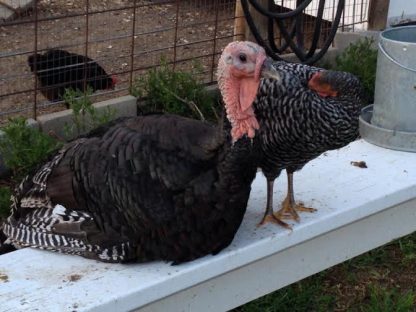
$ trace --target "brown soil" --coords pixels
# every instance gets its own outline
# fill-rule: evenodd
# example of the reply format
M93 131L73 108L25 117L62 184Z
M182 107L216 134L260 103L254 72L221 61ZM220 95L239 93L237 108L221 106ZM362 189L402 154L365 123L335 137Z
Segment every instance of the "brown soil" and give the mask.
M113 92L98 91L93 101L97 101L127 94L130 83L130 70L134 71L133 77L143 74L148 67L158 65L162 55L169 61L177 60L177 69L188 69L194 65L192 61L179 62L180 60L196 58L202 65L206 74L201 78L205 82L210 82L214 78L213 73L216 60L212 55L214 51L218 54L227 42L232 41L234 8L234 1L219 1L218 16L211 1L194 0L190 1L181 1L177 12L175 3L157 4L162 1L137 1L137 6L134 32L133 57L131 59L133 27L133 9L129 7L134 4L134 0L89 0L88 40L88 56L94 59L106 69L107 73L116 74L119 82ZM0 122L15 114L33 117L34 93L35 79L27 64L27 59L35 49L34 11L24 16L0 25ZM38 22L37 41L37 49L60 48L80 54L85 54L86 28L86 15L71 17L67 16L85 13L85 1L59 0L39 0L38 20L53 17L57 19ZM65 109L64 105L49 102L37 91L37 100L38 114ZM99 13L99 11L113 9L114 11ZM215 33L217 39L214 46L213 40ZM23 111L12 114L16 109ZM216 28L216 18L219 22ZM177 48L173 48L175 41Z

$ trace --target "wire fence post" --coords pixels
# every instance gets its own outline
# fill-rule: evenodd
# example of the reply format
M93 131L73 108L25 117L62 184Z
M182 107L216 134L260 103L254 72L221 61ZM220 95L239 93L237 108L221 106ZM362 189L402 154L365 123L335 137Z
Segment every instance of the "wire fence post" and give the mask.
M34 80L34 98L33 113L33 117L36 121L37 117L37 95L38 87L37 70L37 66L38 38L38 0L34 0L34 59L33 72L35 77Z
M235 6L235 14L234 27L233 36L234 34L233 40L236 41L240 41L245 40L245 36L246 30L244 14L241 3L241 0L237 0Z
M218 24L219 6L219 0L215 0L215 1L214 5L216 14L215 15L215 22L213 38L213 47L212 58L211 71L211 75L210 80L213 81L214 77L215 62L216 54L216 48L217 38L216 40L217 34Z
M131 40L131 51L130 64L131 62L130 68L129 85L129 89L131 90L133 85L133 81L134 61L135 41L135 36L136 32L135 27L136 29L136 16L137 4L137 0L134 0L133 11L132 33Z
M370 0L369 4L368 15L368 29L371 30L381 30L385 28L386 26L387 20L387 16L389 5L390 0Z
M176 5L175 24L175 30L173 48L173 69L174 71L176 67L177 55L177 40L178 36L179 18L179 7L180 1L178 0L175 1Z
M85 30L85 47L84 70L84 78L83 76L84 82L83 80L84 88L84 96L88 95L87 94L87 74L88 76L87 69L88 58L89 42L89 0L86 0L86 8L85 12L86 16L85 23L86 23Z

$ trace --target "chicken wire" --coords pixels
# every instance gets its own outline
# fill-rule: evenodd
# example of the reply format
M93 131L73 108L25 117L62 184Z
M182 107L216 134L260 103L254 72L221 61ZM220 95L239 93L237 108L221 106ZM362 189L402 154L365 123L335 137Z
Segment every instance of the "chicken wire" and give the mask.
M62 110L66 108L61 99L61 94L56 95L56 89L71 86L74 82L78 88L82 89L95 80L88 75L88 65L96 61L105 71L106 75L94 68L92 71L102 78L115 76L118 82L112 87L96 89L91 99L95 102L127 94L135 79L151 68L158 66L162 57L177 70L190 70L197 64L202 70L199 77L203 83L215 83L216 63L223 47L234 39L234 19L241 16L235 16L235 0L190 0L186 1L172 0L82 0L12 0L6 2L17 10L8 18L0 19L0 122L4 123L11 116L36 117L41 114ZM347 1L341 28L346 29L353 28L358 24L363 25L367 20L368 0ZM40 55L45 55L49 49L58 49L89 57L72 63L74 56L61 54L50 58L61 59L58 68L65 68L66 79L59 73L47 70L42 66L53 59L41 60ZM313 1L305 11L304 28L305 38L313 33L314 14L317 10L318 1ZM335 12L338 0L327 0L325 6L324 20L322 32L329 31ZM294 9L297 0L278 0L276 4L287 9ZM41 78L37 79L34 73L48 78L51 82L45 86ZM30 68L29 57L36 54L36 62ZM71 80L70 84L62 83L63 79ZM5 2L0 1L0 10ZM78 69L82 74L75 74Z

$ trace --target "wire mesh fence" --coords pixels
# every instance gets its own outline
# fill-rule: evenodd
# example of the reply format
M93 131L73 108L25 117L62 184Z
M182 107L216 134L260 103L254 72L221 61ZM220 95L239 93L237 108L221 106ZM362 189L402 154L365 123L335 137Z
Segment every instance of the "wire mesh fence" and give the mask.
M199 79L205 83L215 82L216 63L223 47L234 38L234 20L241 16L235 16L235 0L152 0L13 0L0 2L0 123L4 123L8 118L17 115L36 118L40 114L66 109L62 98L65 88L76 88L82 90L93 89L93 102L128 94L134 80L151 68L159 65L162 57L177 70L189 70L197 66L202 69ZM346 6L342 26L345 30L367 22L368 0L350 0ZM318 1L313 1L305 11L304 32L306 37L313 23ZM337 0L326 0L323 29L330 24L337 6ZM297 0L278 0L275 4L286 9L293 9L296 5Z

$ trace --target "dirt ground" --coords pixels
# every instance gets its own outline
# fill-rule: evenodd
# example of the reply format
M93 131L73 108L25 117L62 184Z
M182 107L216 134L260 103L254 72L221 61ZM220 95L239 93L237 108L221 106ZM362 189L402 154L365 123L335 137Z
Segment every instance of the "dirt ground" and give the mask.
M119 82L113 92L98 91L93 98L97 101L127 94L130 83L130 71L133 70L133 77L143 74L148 67L157 65L162 55L169 61L177 61L177 69L188 69L193 65L193 61L180 61L195 58L202 64L205 74L201 78L205 83L215 79L215 66L217 58L212 56L213 52L219 53L228 42L232 41L234 8L234 1L219 1L218 15L211 1L194 0L190 1L180 1L178 9L175 2L164 4L159 1L136 1L136 21L133 15L133 0L90 0L88 22L88 56L103 66L108 73L116 75ZM6 121L8 116L22 115L26 117L33 117L35 79L27 63L28 56L32 54L36 46L34 20L35 15L33 11L11 21L0 23L0 123ZM50 48L60 48L80 54L85 54L85 47L87 28L86 15L70 16L86 13L86 2L70 0L40 0L38 9L37 50L41 51ZM65 109L64 105L49 102L37 91L37 114ZM108 12L99 12L108 9L115 10ZM176 52L173 46L176 41ZM217 28L214 20L218 20ZM217 40L213 40L215 32Z

